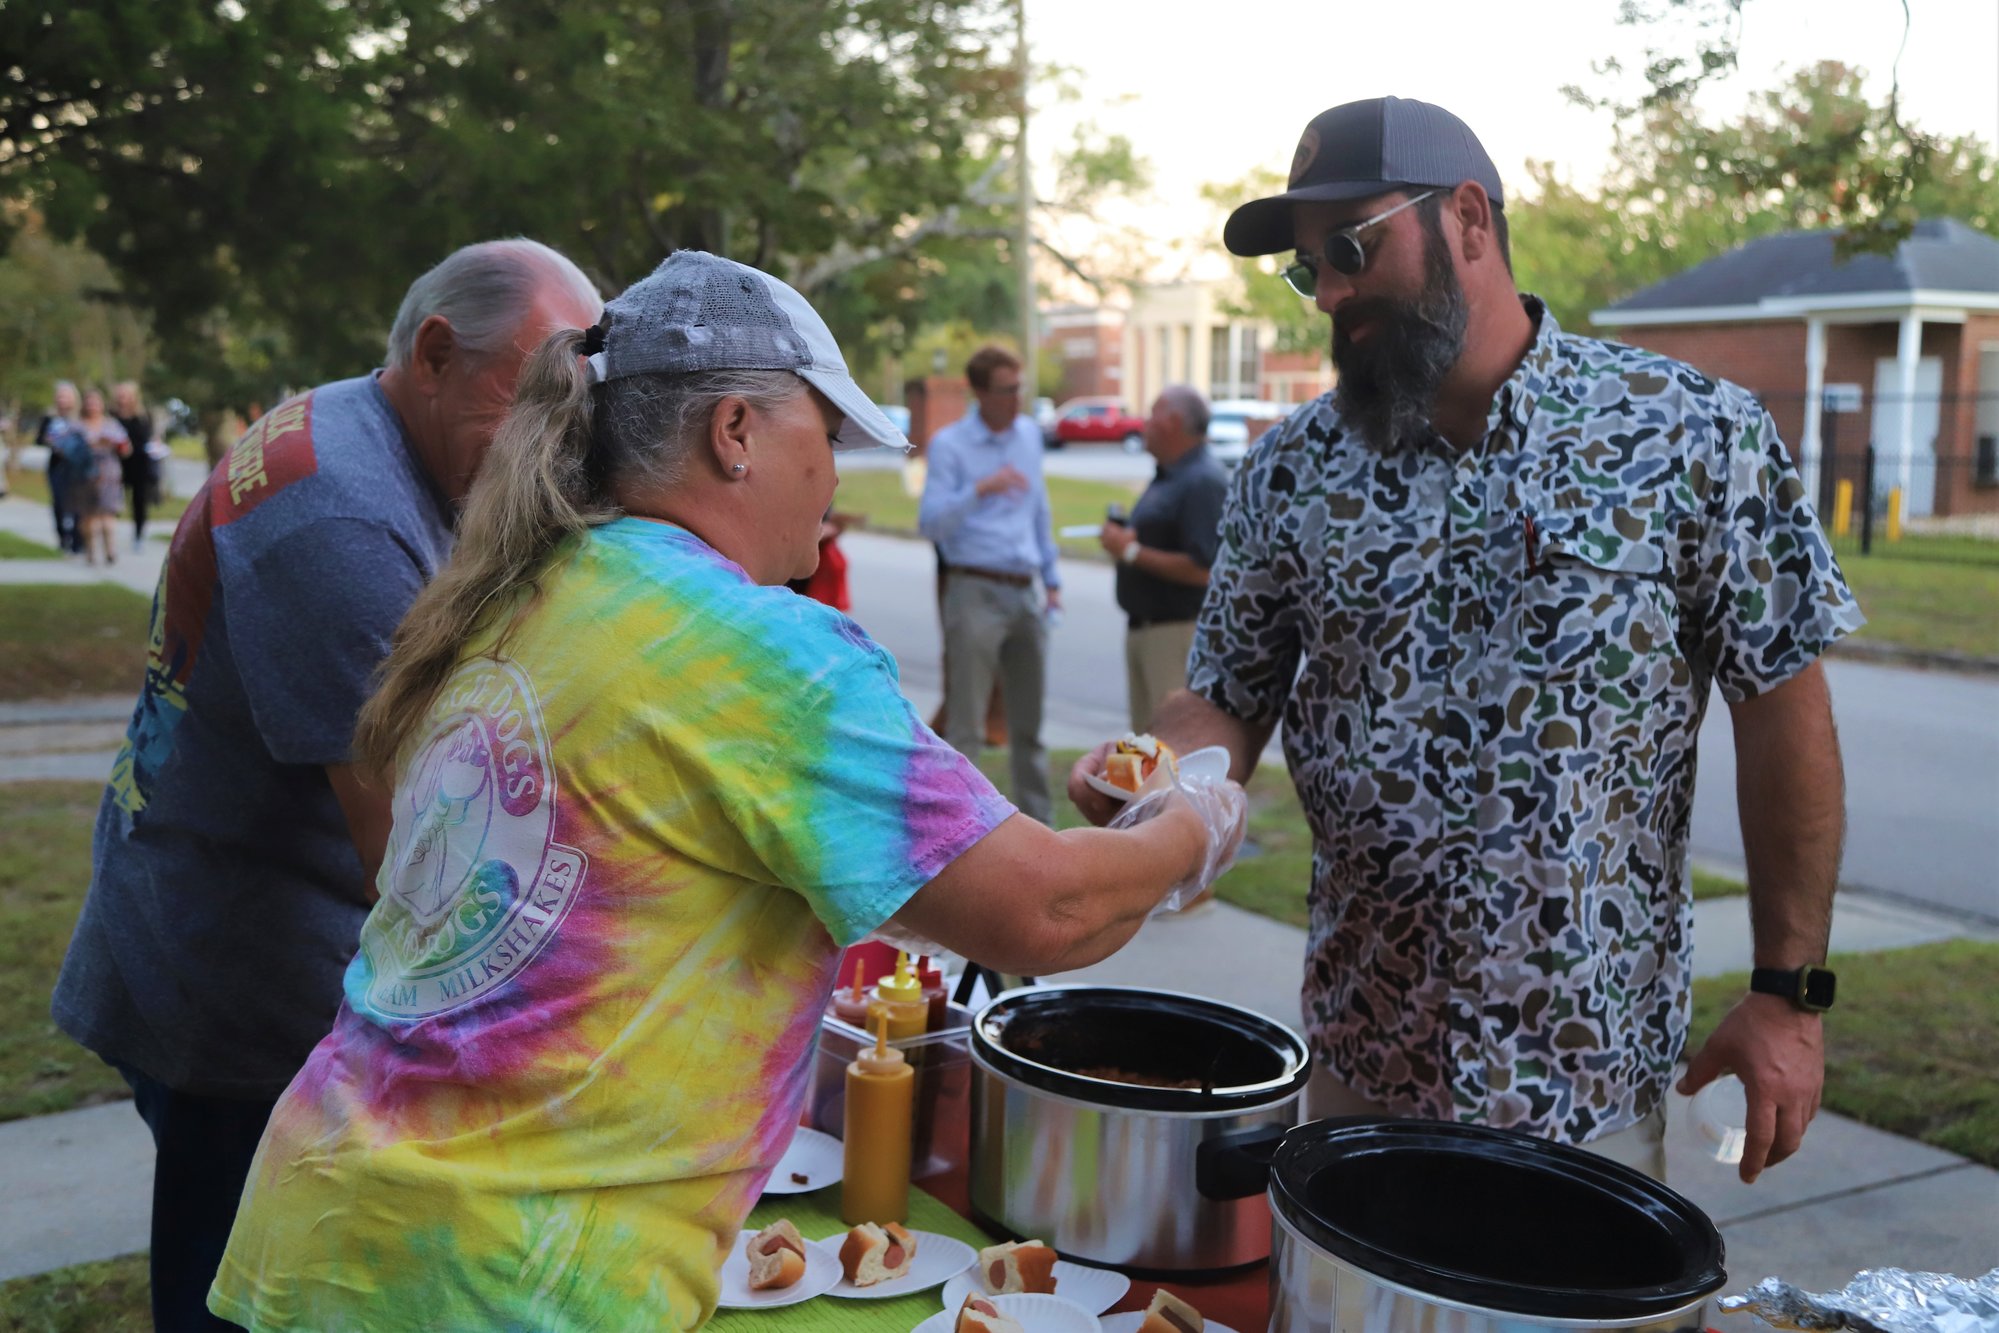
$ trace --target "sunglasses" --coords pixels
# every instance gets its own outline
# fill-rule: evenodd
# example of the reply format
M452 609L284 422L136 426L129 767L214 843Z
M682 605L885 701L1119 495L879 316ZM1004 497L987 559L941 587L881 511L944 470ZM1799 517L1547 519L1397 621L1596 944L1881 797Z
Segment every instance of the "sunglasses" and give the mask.
M1344 225L1329 232L1322 245L1323 255L1312 255L1301 250L1294 261L1282 270L1282 275L1295 292L1308 299L1315 297L1319 266L1322 262L1336 272L1349 277L1359 274L1366 265L1368 254L1357 238L1360 233L1385 221L1439 192L1434 188L1412 197L1379 214L1356 223Z

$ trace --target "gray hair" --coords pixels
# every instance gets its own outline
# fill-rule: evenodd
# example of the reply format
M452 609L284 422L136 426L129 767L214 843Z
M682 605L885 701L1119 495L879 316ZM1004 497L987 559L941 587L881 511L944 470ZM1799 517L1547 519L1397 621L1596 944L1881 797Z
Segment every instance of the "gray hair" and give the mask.
M386 365L391 368L406 367L414 356L416 333L427 318L437 314L449 321L456 344L479 362L507 347L546 282L553 279L589 307L600 307L602 297L587 277L566 257L542 243L519 237L473 244L457 250L413 282L402 301L388 337Z
M1211 415L1207 400L1197 389L1186 385L1170 385L1161 390L1159 398L1179 419L1184 429L1197 440L1205 439Z
M724 369L686 374L642 374L622 377L597 385L592 466L607 483L638 479L651 488L677 485L716 407L727 397L740 397L760 411L773 411L808 391L807 381L789 370Z

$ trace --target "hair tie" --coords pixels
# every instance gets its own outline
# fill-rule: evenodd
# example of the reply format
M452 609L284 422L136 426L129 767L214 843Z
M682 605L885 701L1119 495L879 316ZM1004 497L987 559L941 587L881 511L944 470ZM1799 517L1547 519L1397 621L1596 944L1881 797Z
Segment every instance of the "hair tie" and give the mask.
M579 354L589 356L602 352L605 348L606 332L603 324L596 324L585 330Z

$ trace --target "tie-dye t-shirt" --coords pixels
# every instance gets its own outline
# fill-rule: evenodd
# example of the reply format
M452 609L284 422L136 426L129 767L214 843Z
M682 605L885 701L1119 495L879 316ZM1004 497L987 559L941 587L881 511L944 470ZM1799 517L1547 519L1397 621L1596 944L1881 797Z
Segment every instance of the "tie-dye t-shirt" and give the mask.
M741 569L678 527L626 518L591 532L544 578L544 596L494 653L491 636L472 646L405 754L377 905L365 924L337 1023L275 1108L209 1302L218 1314L254 1329L686 1329L713 1313L719 1264L798 1122L817 1030L840 950L878 927L927 881L1014 812L980 773L924 726L899 693L894 661L845 616L786 589L754 586Z

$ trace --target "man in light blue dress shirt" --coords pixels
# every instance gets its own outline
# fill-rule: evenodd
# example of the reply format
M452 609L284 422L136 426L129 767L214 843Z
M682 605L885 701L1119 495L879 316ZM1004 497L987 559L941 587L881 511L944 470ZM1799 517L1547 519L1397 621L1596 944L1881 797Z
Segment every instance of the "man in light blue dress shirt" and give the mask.
M983 741L985 709L996 677L1000 682L1006 711L1013 801L1029 817L1051 823L1052 801L1040 733L1046 675L1047 612L1060 606L1060 575L1042 466L1043 440L1037 423L1020 413L1021 361L1005 348L987 345L972 356L965 370L976 402L965 417L940 429L928 444L927 479L918 517L922 534L937 544L948 569L942 608L946 664L945 738L958 751L976 759Z

